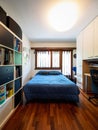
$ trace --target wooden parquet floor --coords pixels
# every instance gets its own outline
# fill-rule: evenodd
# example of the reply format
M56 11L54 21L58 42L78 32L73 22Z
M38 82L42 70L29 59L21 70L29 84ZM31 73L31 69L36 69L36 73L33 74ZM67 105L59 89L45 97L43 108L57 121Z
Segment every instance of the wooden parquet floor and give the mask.
M93 104L86 99L81 93L80 95L80 102L77 104L72 103L56 102L34 102L26 104L25 106L21 105L20 105L3 128L2 130L98 130L98 106L93 105Z

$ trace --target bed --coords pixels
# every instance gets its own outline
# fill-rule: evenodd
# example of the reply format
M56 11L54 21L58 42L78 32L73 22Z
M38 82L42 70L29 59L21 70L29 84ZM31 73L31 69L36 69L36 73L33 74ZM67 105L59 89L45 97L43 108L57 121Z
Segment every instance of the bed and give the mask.
M35 100L41 100L46 99L47 101L50 100L61 100L73 102L79 102L79 93L80 93L79 89L77 85L62 74L61 72L57 71L39 71L33 78L24 85L23 89L26 100L26 102L32 101Z

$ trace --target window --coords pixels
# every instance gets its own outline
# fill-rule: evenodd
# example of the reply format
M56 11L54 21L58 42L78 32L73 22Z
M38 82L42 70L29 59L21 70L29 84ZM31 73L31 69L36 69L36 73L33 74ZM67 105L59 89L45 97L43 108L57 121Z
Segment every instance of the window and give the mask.
M62 49L64 48L60 49L51 49L51 48L44 50L46 49L39 49L41 48L35 50L35 69L60 69L64 75L65 75L70 78L72 78L72 69L73 61L72 56L73 48L71 49L66 49L68 48Z
M46 69L44 68L49 69L60 69L60 51L54 51L50 50L52 51L36 51L36 59L35 57L36 61L36 67L35 68L37 69L42 69L42 68Z

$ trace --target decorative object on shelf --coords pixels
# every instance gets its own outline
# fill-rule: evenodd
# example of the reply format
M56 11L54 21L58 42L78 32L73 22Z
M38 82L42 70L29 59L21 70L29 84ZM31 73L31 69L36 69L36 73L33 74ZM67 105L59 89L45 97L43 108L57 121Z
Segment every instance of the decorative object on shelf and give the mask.
M6 85L4 85L0 87L0 106L4 101L5 103L6 97Z
M76 60L76 52L73 56Z

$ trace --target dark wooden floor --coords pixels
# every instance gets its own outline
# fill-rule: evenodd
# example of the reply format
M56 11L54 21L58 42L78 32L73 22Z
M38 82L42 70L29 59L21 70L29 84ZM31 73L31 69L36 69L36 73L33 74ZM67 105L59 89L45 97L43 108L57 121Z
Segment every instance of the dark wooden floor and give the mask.
M17 110L12 116L5 126L4 126L3 130L98 130L98 107L93 105L93 104L86 99L81 93L80 96L80 101L78 104L66 103L35 103L30 103L24 106L20 105Z

